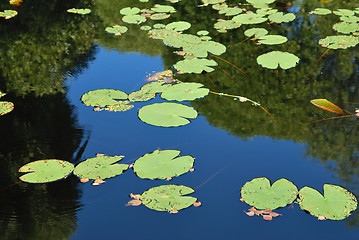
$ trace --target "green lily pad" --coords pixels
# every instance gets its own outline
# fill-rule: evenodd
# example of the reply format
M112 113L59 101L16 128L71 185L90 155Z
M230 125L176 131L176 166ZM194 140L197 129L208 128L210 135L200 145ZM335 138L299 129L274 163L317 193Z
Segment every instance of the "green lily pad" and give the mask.
M338 35L336 36L329 36L323 39L319 40L319 44L330 49L346 49L351 47L355 47L359 42L358 38L353 36L342 35Z
M359 25L358 23L340 22L333 25L333 29L341 33L345 34L349 34L354 32L359 31Z
M161 23L157 23L153 25L153 28L156 29L163 29L167 26L166 25Z
M68 9L67 12L72 13L80 14L83 15L91 13L91 10L89 9L80 9L70 8L72 9Z
M177 48L185 47L194 44L199 44L201 43L201 39L197 36L189 34L176 34L178 35L169 36L164 38L163 41L163 42L165 45Z
M140 109L138 113L139 118L144 122L151 125L165 127L173 127L185 125L190 123L189 119L193 119L197 118L198 114L196 110L192 107L177 103L171 103L165 102L163 103L157 103L150 105L145 106Z
M231 20L222 20L224 21L219 21L214 24L214 27L217 31L222 32L227 32L227 30L229 30L238 28L243 24L237 21Z
M316 8L316 9L311 12L311 13L320 15L324 15L331 14L332 12L332 11L326 8Z
M351 23L355 23L359 22L359 17L355 16L341 16L340 19L341 21Z
M155 13L157 14L152 14L150 17L151 20L163 20L168 18L172 15L164 13Z
M212 5L212 8L219 11L224 9L229 7L228 6L225 2L223 3L220 4L220 3Z
M193 166L194 162L194 158L190 155L179 157L180 151L176 150L157 150L152 153L146 154L135 161L133 168L138 177L142 178L151 179L165 179L179 176L189 171Z
M258 57L257 58L257 63L260 65L265 68L272 69L276 69L279 67L283 69L288 69L296 66L300 59L295 55L291 53L278 51L274 51L267 53L263 54Z
M170 86L161 94L161 98L171 101L175 100L176 101L191 101L197 99L202 98L208 95L209 91L210 90L206 88L202 88L204 84L196 83L192 83L194 82L190 83L181 83Z
M274 2L276 0L246 0L248 3L253 4L270 4Z
M131 24L139 24L145 22L147 20L145 16L139 15L125 15L122 19L123 22Z
M119 101L115 104L106 106L105 109L105 110L109 111L118 112L123 112L131 109L135 106L130 104L130 101Z
M205 5L214 4L218 4L223 3L227 0L202 0L203 4Z
M254 13L243 13L245 14L240 14L232 18L232 21L238 22L244 24L257 24L262 23L268 20L266 19L268 18L264 18L263 15L261 15Z
M155 6L150 9L153 11L159 13L163 13L174 12L176 11L175 8L169 5L164 5L156 4Z
M285 42L287 42L288 39L286 37L279 35L267 35L259 37L258 42L263 43L261 44L272 45L281 44Z
M141 26L140 29L144 31L148 31L152 29L151 26L145 25Z
M355 12L351 10L347 9L339 9L332 12L336 15L343 16L351 16L355 14Z
M167 83L167 82L163 80L160 80L152 82L146 84L141 87L141 90L130 93L128 97L131 102L142 101L147 101L153 98L155 98L157 92L158 93L159 93L163 91L168 87L171 85L165 83ZM155 76L152 76L152 78L156 78L156 74Z
M324 110L332 112L339 114L343 114L344 113L343 109L342 109L329 101L326 99L314 99L310 101L312 102L311 103L316 106Z
M240 14L242 11L242 9L237 7L226 7L228 8L224 8L220 10L219 9L219 14L225 14L225 16L232 16Z
M317 217L322 216L328 219L335 220L340 220L344 219L349 216L352 211L356 210L357 206L357 200L354 195L344 188L336 185L324 184L323 188L324 190L324 197L321 193L314 189L309 187L303 187L299 192L298 202L301 208L302 209L308 211L312 215Z
M174 31L175 30L163 29L161 27L161 29L153 29L148 32L150 38L155 39L162 40L166 38L166 37L178 35L178 32ZM156 24L155 23L154 27L155 28L155 25L158 25Z
M257 10L256 13L260 15L267 16L265 15L270 15L275 13L279 11L277 9L267 8L261 8Z
M196 33L198 36L205 36L209 34L210 33L206 30L201 30Z
M207 72L211 72L215 70L214 69L213 67L218 65L217 62L211 59L205 59L193 58L191 59L185 59L178 62L172 67L176 68L178 71L182 71L184 73L196 73L198 74L203 72L203 71Z
M118 90L108 89L100 89L96 90L90 91L82 95L81 99L83 103L87 106L100 107L105 107L110 105L114 105L119 103L116 99L126 99L128 98L127 94L123 92Z
M170 212L174 210L179 210L190 207L194 203L198 200L194 197L184 196L195 192L192 188L186 186L180 185L161 185L163 186L154 187L144 192L140 198L140 199L145 206L151 209L158 211L165 211Z
M14 104L12 102L4 101L0 101L0 116L4 115L10 112L14 109Z
M165 28L171 30L173 30L179 32L189 29L191 26L192 25L188 22L184 21L177 21L179 22L174 22L167 24Z
M5 19L9 19L16 16L18 13L17 11L13 10L5 10L2 12L0 12L0 17L4 17Z
M71 163L66 161L54 159L48 159L44 160L40 160L28 163L20 168L18 172L27 173L27 174L20 176L20 180L25 182L32 183L43 183L52 182L60 179L65 178L74 170L74 165Z
M121 174L128 169L128 164L121 164L115 163L121 160L125 156L96 156L98 157L88 159L80 163L76 166L74 170L74 174L80 178L97 179L104 179L113 177Z
M208 36L200 36L201 40L204 41L208 41L212 39L212 37Z
M276 181L271 185L269 179L262 177L260 178L256 178L247 183L242 187L241 192L241 196L247 204L251 205L258 209L269 209L273 210L277 208L285 206L292 203L296 198L298 193L298 189L292 182L288 180L283 178Z
M116 25L111 26L113 27L106 27L105 30L107 32L113 34L117 36L121 35L126 32L127 32L128 28L124 26Z
M250 37L255 36L253 37L258 38L264 36L268 34L268 31L266 29L262 28L253 28L246 30L244 33L245 36Z
M140 9L136 7L130 8L132 7L124 7L126 8L122 8L120 11L120 14L125 15L135 15L139 13L140 11Z
M277 12L268 16L269 21L277 23L289 22L294 20L296 17L293 13L289 13L285 14L282 12Z

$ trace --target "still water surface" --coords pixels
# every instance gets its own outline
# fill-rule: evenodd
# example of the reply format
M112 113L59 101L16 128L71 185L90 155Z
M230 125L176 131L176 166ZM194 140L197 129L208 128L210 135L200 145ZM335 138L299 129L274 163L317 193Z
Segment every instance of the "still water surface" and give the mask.
M287 28L285 32L296 32L297 45L288 46L304 61L297 69L279 73L279 78L272 72L260 68L255 62L239 61L237 57L253 59L264 51L247 45L227 53L223 57L244 67L251 79L246 79L236 70L225 64L219 65L236 79L216 70L212 77L215 88L205 76L182 76L181 80L200 82L217 91L241 95L260 102L277 118L275 122L259 108L214 95L188 104L199 110L199 117L186 126L174 128L164 128L148 125L138 119L136 111L145 104L136 104L134 109L122 113L96 112L81 103L80 98L85 92L101 88L119 89L128 93L140 88L149 74L169 68L176 61L169 49L143 38L139 30L121 41L103 33L103 26L110 22L109 6L103 1L85 2L77 7L93 7L95 16L76 17L76 20L68 20L81 34L69 33L64 25L47 22L53 28L64 29L73 39L64 41L73 52L66 55L59 54L56 60L57 68L47 62L37 64L36 56L50 58L63 50L54 45L57 41L49 37L51 48L39 52L34 49L25 49L27 39L34 36L26 30L26 19L12 22L13 26L22 26L21 30L11 30L2 20L0 40L7 45L1 49L5 60L1 62L1 90L8 93L4 100L15 102L15 111L0 118L1 137L0 146L1 176L0 215L1 239L196 239L325 239L356 239L359 234L359 211L344 221L320 221L301 210L296 203L278 210L283 215L270 221L265 221L259 217L250 217L243 213L251 207L240 201L240 187L255 177L267 177L273 181L284 177L292 181L299 187L308 186L321 190L324 183L343 185L358 196L359 186L357 180L358 160L357 120L329 121L298 127L300 124L333 115L314 108L308 101L314 98L327 98L350 110L358 99L357 88L359 77L356 49L329 55L318 66L319 71L308 77L308 73L323 52L309 39L305 39L311 31L305 28L305 14L298 11L308 12L314 1L305 1L310 7L296 0L288 11L298 12L298 18L304 18ZM6 187L18 181L18 168L26 163L41 159L54 158L77 162L93 157L98 153L109 155L125 155L124 163L132 163L138 158L157 149L180 149L181 154L195 157L195 171L173 179L170 183L189 186L196 190L192 195L202 202L202 207L191 207L174 214L153 211L144 206L126 207L130 193L140 194L152 187L169 183L161 180L156 181L140 179L130 170L98 187L80 183L75 176L49 184L31 184L21 183ZM33 58L18 57L18 68L11 73L7 70L17 50L33 53ZM227 47L243 39L243 32L222 38ZM193 19L193 23L207 23L206 17L191 18L188 11L181 11L182 19ZM129 5L131 1L110 1L116 11ZM70 3L62 4L58 1L57 11L72 7ZM52 81L61 83L65 90L60 90ZM40 42L33 45L37 49L44 44ZM33 81L32 86L27 88L26 81ZM44 71L33 70L37 67L48 69ZM149 103L163 101L158 97ZM10 41L15 34L18 42ZM25 2L23 8L32 7ZM273 27L272 31L284 31Z

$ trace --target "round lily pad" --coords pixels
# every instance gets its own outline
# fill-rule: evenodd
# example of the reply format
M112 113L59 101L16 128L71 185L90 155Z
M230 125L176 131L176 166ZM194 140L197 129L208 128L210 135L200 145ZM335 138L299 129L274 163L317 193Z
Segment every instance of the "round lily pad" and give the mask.
M117 36L121 35L126 32L127 32L128 28L124 26L116 25L111 26L113 27L106 27L105 30L107 32L113 34Z
M200 36L205 36L209 34L210 33L206 30L201 30L196 33L196 34Z
M232 21L238 22L244 24L257 24L262 23L268 20L266 19L268 18L264 18L263 15L261 15L254 13L245 13L243 14L239 14L232 18Z
M340 19L342 21L350 23L355 23L359 22L359 17L355 16L341 16Z
M244 33L245 36L250 37L254 36L256 38L262 37L263 36L269 33L268 32L266 29L262 28L253 28L246 30Z
M348 34L359 31L359 23L344 22L340 22L333 25L333 29L339 32L344 34Z
M171 6L167 5L163 5L157 4L155 6L151 8L151 10L158 13L162 13L175 12L175 8Z
M186 186L180 185L161 185L163 186L154 187L146 191L141 195L140 199L145 206L151 209L158 211L165 211L170 212L174 210L179 210L190 207L194 203L198 200L194 197L184 196L195 192L192 188Z
M11 102L4 101L0 101L0 116L4 115L10 112L14 109L14 104Z
M166 102L164 103L156 103L151 105L147 105L141 108L138 113L139 118L144 122L152 125L166 127L172 127L185 125L190 123L189 119L195 119L198 115L197 111L193 108L182 104L176 103L170 103Z
M279 67L283 69L288 69L296 66L300 59L295 55L291 53L278 51L273 51L268 53L260 55L257 59L257 63L263 67L265 68L272 69L276 69Z
M68 9L67 12L79 14L83 15L91 13L91 10L89 9L80 9L70 8L72 9Z
M178 62L174 65L174 69L175 67L178 71L182 71L184 73L202 73L203 71L207 72L211 72L215 70L214 69L213 67L218 65L217 62L211 59L195 58L191 58L193 59L185 59Z
M279 35L264 35L259 37L258 42L263 44L270 45L274 45L281 44L287 42L288 39L286 37Z
M247 204L251 205L258 209L269 209L273 210L277 208L285 206L292 203L296 198L298 193L298 189L293 183L288 180L283 178L276 181L271 185L269 179L262 177L260 178L256 178L247 183L242 187L241 192L241 196Z
M329 36L323 39L319 40L319 44L330 49L346 49L350 47L355 47L359 42L358 38L353 36L342 35L338 35L336 36Z
M193 166L194 162L194 158L190 155L179 157L180 151L176 150L157 150L152 153L146 154L140 158L135 161L133 168L138 177L142 178L151 179L165 179L169 177L176 177L185 173L189 171Z
M224 8L220 10L219 9L219 14L225 14L225 16L232 16L240 14L242 11L242 9L237 7L226 7L228 8Z
M115 163L121 160L125 156L96 156L98 157L88 159L80 163L76 166L74 170L74 174L80 178L97 179L104 179L113 177L121 174L128 169L128 164L121 164Z
M179 22L174 22L167 24L165 28L171 30L178 31L178 32L186 30L190 28L191 26L192 25L188 22L184 21L177 21Z
M123 112L131 109L135 106L130 104L130 101L119 101L115 104L106 106L105 109L105 110L109 111L118 112Z
M357 206L357 200L354 195L344 188L336 185L324 184L323 188L324 190L324 197L321 193L314 189L309 187L303 187L299 192L298 202L301 208L302 209L308 211L312 215L317 217L322 216L328 219L335 220L340 220L344 219L349 216L352 211L356 210Z
M81 99L84 104L88 106L99 107L103 107L111 105L114 105L120 103L115 99L127 99L127 96L128 97L126 93L118 90L108 89L100 89L96 90L90 91L82 95Z
M208 95L210 89L206 88L202 88L204 84L196 83L180 83L168 87L161 95L161 98L171 101L175 100L176 101L191 101L197 99L202 98Z
M355 12L351 10L347 9L339 9L332 12L336 15L343 16L351 16L355 14Z
M48 159L44 160L40 160L28 163L20 168L18 172L27 173L27 174L21 176L19 180L30 183L43 183L52 182L60 179L65 178L74 170L74 165L71 163L66 161L54 159Z
M289 22L294 20L297 17L292 13L288 13L284 14L283 12L277 12L268 16L269 21L277 23Z
M222 32L227 32L227 30L235 29L240 27L242 24L242 23L237 21L231 20L222 20L224 21L219 21L214 24L214 27L217 31Z
M152 14L150 17L151 20L163 20L168 18L172 15L164 13L155 13L157 14Z
M145 22L147 20L145 16L139 15L125 15L122 19L123 22L131 24L139 24Z
M329 9L325 8L317 8L310 13L312 13L320 15L326 15L331 13L333 12Z
M124 7L126 8L122 8L120 11L120 14L125 15L135 15L139 13L140 11L140 9L136 7L130 8L132 7Z

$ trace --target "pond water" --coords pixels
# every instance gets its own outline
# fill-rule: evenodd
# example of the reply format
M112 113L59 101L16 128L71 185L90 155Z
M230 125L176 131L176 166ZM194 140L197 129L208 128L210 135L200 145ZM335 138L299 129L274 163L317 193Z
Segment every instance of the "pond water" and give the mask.
M266 28L272 34L287 36L289 41L280 45L257 45L242 33L253 26L245 25L225 33L218 33L212 26L222 16L210 6L198 8L202 1L184 0L177 3L155 0L144 3L126 0L60 1L37 1L25 0L19 7L11 6L6 2L0 3L1 9L15 9L20 13L12 19L0 19L0 91L8 93L0 100L14 102L14 111L0 117L0 160L2 164L0 179L0 215L1 239L117 239L121 238L142 239L232 239L246 238L293 239L355 239L359 232L359 214L358 209L342 221L321 221L301 209L296 202L274 211L283 215L266 222L261 216L248 217L245 213L251 206L241 201L240 189L245 183L259 177L266 177L273 182L281 178L291 180L298 188L309 186L323 193L323 183L341 185L359 197L358 172L359 168L357 119L353 117L328 120L304 125L303 124L337 115L310 105L310 99L324 98L353 113L359 101L358 87L359 75L358 47L341 50L331 50L319 60L326 49L318 44L318 39L337 34L331 26L340 20L336 15L321 16L308 14L316 8L354 9L359 7L356 1L278 1L272 5L280 11L296 13L296 19L290 23L274 24L265 23L254 25ZM260 103L274 118L261 109L247 102L242 103L229 97L210 94L202 99L183 103L195 108L200 115L185 126L165 128L144 123L137 116L138 110L145 105L165 101L158 96L147 102L136 102L134 108L125 112L95 111L81 102L81 96L88 91L105 88L122 90L127 93L139 90L151 74L168 69L183 57L173 54L177 49L167 47L159 40L150 39L137 25L122 23L119 10L127 6L152 7L157 3L175 6L177 11L168 19L159 22L188 21L193 26L185 32L194 34L199 30L208 30L214 41L224 44L228 50L220 56L227 61L211 57L220 65L211 73L175 75L182 82L200 82L213 91L246 97ZM140 179L131 169L99 186L83 183L74 175L52 183L32 184L19 181L18 169L26 163L42 159L62 159L76 164L100 153L110 156L125 155L121 163L130 164L140 157L157 150L173 149L181 151L181 156L190 155L195 158L194 171L186 173L169 181ZM150 188L165 184L186 185L196 190L193 194L203 205L181 210L176 214L151 210L143 206L125 206L130 199L129 194L141 194ZM294 68L276 71L263 68L257 64L256 57L271 50L288 51L300 57L300 63ZM105 33L104 28L116 24L125 25L130 29L120 37ZM87 15L70 14L65 10L73 8L91 8L91 13ZM246 1L226 1L231 4ZM240 70L225 61L234 63Z

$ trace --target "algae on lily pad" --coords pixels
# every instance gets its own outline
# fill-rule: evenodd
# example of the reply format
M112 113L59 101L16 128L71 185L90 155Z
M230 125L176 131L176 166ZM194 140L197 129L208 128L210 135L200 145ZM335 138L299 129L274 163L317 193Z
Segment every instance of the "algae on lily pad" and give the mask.
M190 155L178 157L181 151L175 150L156 150L152 153L146 154L135 161L133 169L137 176L141 178L152 179L165 179L179 176L189 171L193 166L194 162L194 158Z
M308 211L312 215L318 217L322 216L328 219L335 220L340 220L344 219L349 216L352 211L356 210L357 206L357 200L353 194L346 189L336 185L324 184L323 188L324 190L324 197L321 193L314 189L309 187L303 187L299 192L298 202L301 208L302 209Z
M204 84L191 82L192 83L181 83L170 86L164 91L162 92L161 97L162 98L171 101L175 100L176 101L191 101L197 99L202 98L208 95L210 89L206 88L202 88Z
M13 10L5 10L2 12L0 12L0 17L4 17L5 19L9 19L16 16L18 13L17 11Z
M128 169L129 165L125 164L118 164L117 162L121 160L125 156L110 156L100 155L94 158L90 158L80 163L76 166L74 170L74 174L80 178L97 179L104 179L113 177L121 174Z
M14 104L12 102L4 101L0 101L0 116L4 115L10 112L14 109Z
M189 119L193 119L197 118L198 114L196 110L192 107L177 103L171 103L166 102L162 103L157 103L145 106L140 109L138 113L139 118L144 122L151 125L165 127L173 127L185 125L190 123Z
M184 73L196 73L198 74L203 72L203 71L207 72L211 72L214 71L214 67L218 65L219 64L215 61L211 59L197 58L190 58L179 61L173 67L177 69L178 71L182 71Z
M60 179L65 178L74 170L74 165L71 163L66 161L55 159L47 159L45 160L40 160L29 163L21 167L18 171L22 173L27 173L21 176L20 175L20 180L25 182L32 183L43 183L52 182Z
M283 69L288 69L296 66L300 59L295 55L291 53L278 51L274 51L260 55L257 59L257 63L263 67L265 68L272 69L276 69L279 67Z
M126 26L114 25L111 27L106 27L105 30L107 32L113 34L117 36L121 35L126 32L127 32L128 28Z
M288 180L283 178L276 181L271 185L269 179L265 177L256 178L245 184L241 189L241 196L247 204L251 205L258 209L269 209L273 210L277 208L285 206L292 203L296 198L298 193L298 189L292 182Z
M323 39L321 39L319 40L319 44L324 47L326 47L330 49L346 49L351 47L355 47L359 42L358 37L343 35L337 35L335 36L329 36Z
M118 90L108 89L100 89L96 90L90 91L82 95L81 99L83 103L87 106L100 107L105 107L110 105L114 105L119 103L120 102L115 99L127 99L128 97L126 93L122 91Z
M192 188L186 186L180 185L164 185L160 186L154 187L146 191L141 195L140 199L145 206L151 209L158 211L163 211L172 212L175 210L179 210L190 207L192 205L197 201L197 198L188 196L184 196L195 192Z
M83 15L91 13L91 10L89 9L80 9L70 8L72 9L68 9L67 12L72 13L80 14Z
M135 106L130 104L132 102L128 101L119 101L115 104L106 106L105 109L105 110L109 111L118 112L123 112L131 109Z

